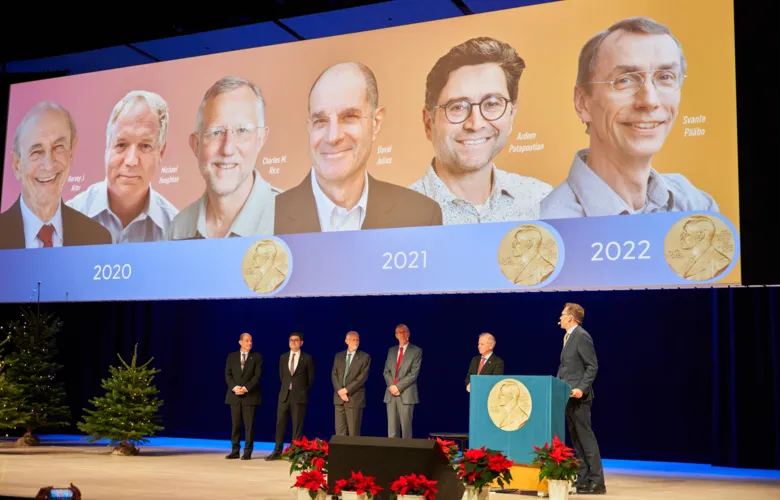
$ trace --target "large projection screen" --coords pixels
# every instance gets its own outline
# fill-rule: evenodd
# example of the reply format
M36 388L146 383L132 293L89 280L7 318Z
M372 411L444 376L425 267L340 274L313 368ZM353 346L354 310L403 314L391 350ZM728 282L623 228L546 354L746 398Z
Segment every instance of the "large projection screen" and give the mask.
M551 3L441 21L18 84L11 86L0 214L0 302L26 302L35 289L43 301L145 300L504 291L583 290L741 285L733 5L727 0L581 0Z

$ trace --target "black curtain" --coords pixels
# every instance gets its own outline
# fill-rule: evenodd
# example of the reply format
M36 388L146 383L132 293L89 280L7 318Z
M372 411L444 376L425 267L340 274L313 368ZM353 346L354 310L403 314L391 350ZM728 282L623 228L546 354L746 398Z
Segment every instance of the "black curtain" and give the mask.
M279 380L279 358L287 348L287 335L296 329L305 333L304 349L315 357L316 375L304 431L307 436L331 437L334 424L330 375L334 354L343 349L345 332L355 329L361 334L361 348L372 355L363 432L367 435L387 435L382 368L398 322L409 325L413 341L425 350L420 381L421 403L415 413L414 437L427 437L429 432L468 431L468 400L464 380L470 359L476 353L477 334L486 331L497 336L497 353L505 359L508 374L555 375L564 332L555 324L565 301L582 303L586 311L584 326L594 338L600 362L593 413L594 427L605 458L708 463L735 467L780 468L779 345L775 318L779 303L777 288L669 290L281 299L41 304L43 310L57 313L65 323L58 341L69 400L75 415L80 416L89 398L101 393L100 383L119 352L128 360L136 342L142 362L154 355L153 365L163 370L155 380L163 399L164 436L229 439L229 411L225 403L224 362L228 353L237 349L238 335L246 330L254 336L255 349L264 355L263 402L256 419L257 439L272 441ZM19 305L0 305L3 323L18 315ZM74 427L53 432L78 432Z

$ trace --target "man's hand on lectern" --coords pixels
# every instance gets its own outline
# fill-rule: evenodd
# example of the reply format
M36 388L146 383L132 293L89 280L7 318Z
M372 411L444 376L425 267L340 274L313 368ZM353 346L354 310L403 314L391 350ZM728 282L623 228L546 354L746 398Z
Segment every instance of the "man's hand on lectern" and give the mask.
M470 384L471 383L467 384L466 388L467 392L470 392Z
M583 396L583 392L579 389L576 388L571 391L570 396L571 397L579 399L580 398Z

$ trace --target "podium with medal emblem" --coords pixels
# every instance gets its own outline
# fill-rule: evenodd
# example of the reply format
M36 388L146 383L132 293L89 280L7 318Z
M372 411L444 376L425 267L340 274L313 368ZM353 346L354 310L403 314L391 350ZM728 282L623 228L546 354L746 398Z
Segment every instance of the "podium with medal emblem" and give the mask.
M471 376L469 428L469 448L486 448L500 451L516 464L511 471L513 479L505 488L547 493L547 480L539 482L539 468L529 465L533 460L533 446L541 447L552 441L555 435L564 442L566 433L565 410L571 389L565 381L549 376L495 375Z

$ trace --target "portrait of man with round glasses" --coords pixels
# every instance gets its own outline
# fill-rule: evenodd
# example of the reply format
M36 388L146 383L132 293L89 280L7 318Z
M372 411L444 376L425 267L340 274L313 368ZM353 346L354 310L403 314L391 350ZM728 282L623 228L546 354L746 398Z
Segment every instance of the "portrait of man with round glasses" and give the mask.
M453 48L437 61L427 76L423 120L426 136L432 143L435 155L424 175L409 187L435 200L442 208L444 225L531 220L539 219L540 201L552 191L552 186L537 179L497 168L493 160L504 148L511 134L517 107L519 80L526 65L514 48L502 41L487 37L471 39Z
M592 37L581 49L574 95L574 107L589 136L589 147L576 152L567 179L542 201L540 218L544 219L705 210L719 212L718 205L710 195L698 189L680 173L660 173L652 167L653 156L660 151L677 117L683 84L686 77L686 62L681 44L667 26L647 18L637 17L622 20Z

